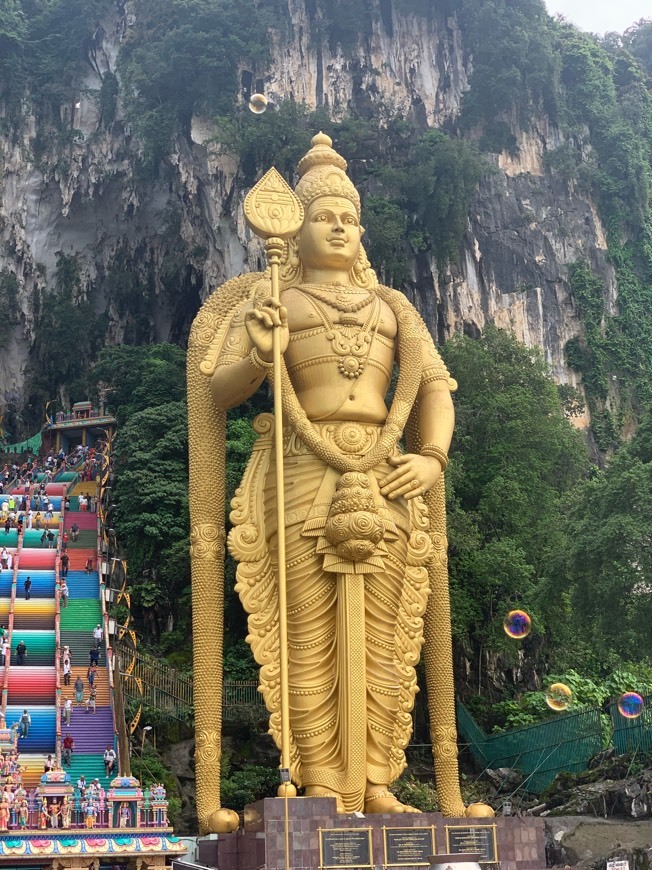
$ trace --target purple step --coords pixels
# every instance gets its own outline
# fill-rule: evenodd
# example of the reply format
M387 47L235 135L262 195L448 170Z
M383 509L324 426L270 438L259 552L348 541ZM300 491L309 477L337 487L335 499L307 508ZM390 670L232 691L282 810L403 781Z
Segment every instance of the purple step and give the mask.
M87 713L85 706L73 708L70 726L66 726L62 720L62 736L69 732L75 741L75 754L102 753L108 744L113 745L114 737L114 730L113 717L110 707L98 707L95 715L91 712Z

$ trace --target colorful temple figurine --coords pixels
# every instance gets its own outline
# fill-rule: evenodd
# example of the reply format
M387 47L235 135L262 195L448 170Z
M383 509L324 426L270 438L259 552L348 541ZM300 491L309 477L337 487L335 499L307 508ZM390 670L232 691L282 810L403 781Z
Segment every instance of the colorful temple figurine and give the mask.
M119 827L124 828L129 827L131 820L131 810L128 802L122 802L120 806L119 815Z
M49 817L49 810L48 808L47 799L44 797L41 801L39 809L39 828L42 830L46 830Z
M27 827L29 819L29 806L27 801L25 798L21 798L18 810L18 822L19 826L23 831Z
M168 827L167 810L168 803L166 796L166 789L161 783L155 783L151 789L151 803L154 825L158 827Z
M8 832L8 829L10 810L9 804L3 794L2 800L0 800L0 831Z
M62 827L66 829L70 828L72 815L72 806L69 799L67 795L63 797L61 807L61 819Z
M83 808L86 828L91 829L95 827L97 816L97 810L95 802L90 796L84 802Z
M52 828L59 828L60 814L61 809L59 802L55 798L50 805L50 824Z

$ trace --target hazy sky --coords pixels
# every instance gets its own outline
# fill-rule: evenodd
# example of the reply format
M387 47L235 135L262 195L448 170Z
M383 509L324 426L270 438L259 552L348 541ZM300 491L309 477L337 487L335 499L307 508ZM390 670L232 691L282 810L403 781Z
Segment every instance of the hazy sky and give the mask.
M603 33L607 31L616 31L621 32L642 18L652 18L652 3L648 0L545 0L548 9L551 14L561 13L569 20L584 30L596 33Z

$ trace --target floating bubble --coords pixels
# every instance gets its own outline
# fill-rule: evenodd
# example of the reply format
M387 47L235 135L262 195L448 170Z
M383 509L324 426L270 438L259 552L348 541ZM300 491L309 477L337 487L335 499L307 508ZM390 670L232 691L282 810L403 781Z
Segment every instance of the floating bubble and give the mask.
M510 638L517 639L525 638L530 632L531 628L531 618L524 610L511 610L504 619L503 625L505 632Z
M570 705L572 701L572 691L568 686L562 683L554 683L546 691L546 703L553 711L560 712L566 710Z
M250 96L248 105L250 110L255 114L261 114L265 112L268 106L268 101L264 94L255 93Z
M634 719L639 717L643 711L644 705L643 697L635 692L626 692L619 697L618 704L618 710L623 717L629 719Z

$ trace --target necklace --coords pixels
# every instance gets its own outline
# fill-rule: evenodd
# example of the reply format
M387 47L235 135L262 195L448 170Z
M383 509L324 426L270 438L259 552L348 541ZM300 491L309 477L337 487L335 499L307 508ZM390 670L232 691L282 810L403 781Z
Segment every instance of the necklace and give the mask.
M334 354L338 359L338 370L342 376L348 379L356 379L360 377L364 370L378 326L380 314L380 300L375 298L374 303L364 323L360 324L352 312L343 312L338 322L331 320L326 310L312 298L311 303L320 316L327 329L325 336L330 343Z
M352 302L347 300L347 296L358 294L357 290L334 284L330 285L307 285L303 284L298 288L301 292L330 306L343 313L354 313L361 310L371 303L375 297L374 293L367 294L362 299L358 298ZM322 291L323 286L333 288L330 290Z
M290 379L284 358L281 359L282 394L283 408L292 429L313 453L333 468L343 473L350 471L366 472L385 460L398 442L404 430L411 412L417 401L417 395L421 382L423 363L418 316L404 297L397 292L379 285L376 292L390 307L396 316L399 324L398 342L401 364L394 398L376 445L365 455L352 457L329 445L307 416L300 403Z

